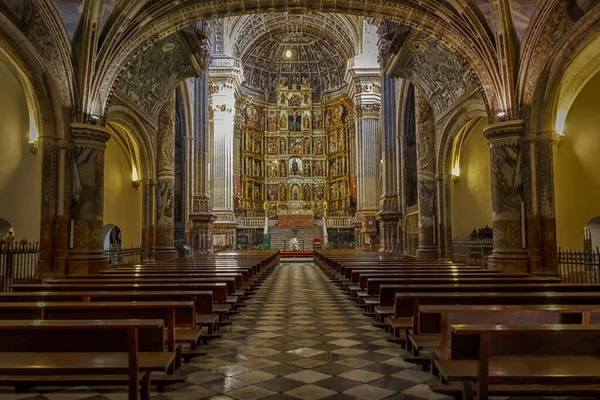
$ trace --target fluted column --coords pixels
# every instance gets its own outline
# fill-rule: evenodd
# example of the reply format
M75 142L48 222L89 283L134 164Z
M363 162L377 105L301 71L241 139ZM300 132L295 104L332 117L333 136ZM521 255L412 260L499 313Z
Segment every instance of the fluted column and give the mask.
M177 258L177 252L174 246L174 207L175 185L175 133L176 129L175 112L175 98L173 94L168 99L163 106L159 114L157 138L157 192L156 196L157 202L156 243L156 253L155 255L157 260L167 260Z
M192 247L195 253L208 253L212 251L212 245L213 223L216 218L212 212L212 207L209 190L209 167L211 161L209 155L209 115L208 74L206 71L202 76L195 79L194 84L194 132L195 142L193 204L191 217L192 225Z
M529 258L526 249L525 237L522 171L522 157L523 149L522 137L525 126L524 121L515 120L496 123L484 128L484 133L490 144L492 197L493 229L494 249L488 260L488 268L509 271L529 272Z
M212 60L209 75L210 89L213 117L212 177L213 183L212 200L213 212L217 219L214 223L213 237L217 242L212 244L216 250L233 249L235 245L235 229L237 225L234 213L234 163L235 107L243 75L240 61L232 57L223 56Z
M436 191L437 187L436 178L435 131L433 111L427 100L421 93L417 92L416 97L416 124L417 146L417 168L418 190L419 225L419 246L417 250L417 257L429 259L437 259L439 255L435 229L436 223L436 210L437 206L436 197Z
M103 127L94 125L74 123L70 126L75 147L73 161L73 200L72 217L70 230L71 240L66 267L66 274L86 274L95 273L107 267L107 260L103 250L103 207L104 185L104 168L106 143L110 137L109 132Z

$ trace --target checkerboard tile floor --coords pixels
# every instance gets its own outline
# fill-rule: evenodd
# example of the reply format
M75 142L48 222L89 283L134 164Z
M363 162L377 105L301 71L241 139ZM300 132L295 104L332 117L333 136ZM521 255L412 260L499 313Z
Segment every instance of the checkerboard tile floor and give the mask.
M232 325L221 328L222 338L211 342L202 348L208 355L194 359L183 368L188 377L186 383L169 386L163 393L151 395L153 400L192 400L201 399L274 400L293 399L308 400L329 399L333 400L356 399L441 400L450 398L431 392L428 387L430 374L403 360L404 350L384 340L390 336L380 329L371 326L371 320L357 307L311 263L281 263L240 314L232 317ZM126 391L106 388L92 390L84 387L22 394L0 392L0 400L127 400Z

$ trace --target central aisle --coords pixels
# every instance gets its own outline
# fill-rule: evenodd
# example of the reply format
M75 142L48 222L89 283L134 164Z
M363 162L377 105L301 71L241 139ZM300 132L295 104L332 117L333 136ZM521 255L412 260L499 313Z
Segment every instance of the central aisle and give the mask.
M371 319L362 315L362 310L358 308L312 263L282 262L238 315L232 318L233 324L219 330L224 336L204 347L207 356L194 359L186 368L189 383L161 395L175 399L196 399L214 396L218 399L236 398L241 400L270 399L381 399L442 399L446 397L431 393L427 385L430 375L403 361L401 348L386 341L390 336L382 330L371 326Z

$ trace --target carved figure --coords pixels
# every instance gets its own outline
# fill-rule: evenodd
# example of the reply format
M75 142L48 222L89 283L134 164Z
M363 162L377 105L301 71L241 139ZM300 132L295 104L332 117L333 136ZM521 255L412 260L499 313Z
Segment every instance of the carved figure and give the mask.
M310 177L311 175L311 162L310 160L306 160L304 163L304 176L306 177Z
M280 160L280 177L286 177L287 175L287 173L286 162L282 160L281 162Z
M311 195L311 187L309 184L305 184L303 187L303 195L304 193L303 200L306 201L310 201Z
M281 184L279 188L279 195L280 201L286 201L287 199L286 186L285 184Z
M305 137L304 140L304 154L310 154L310 139L309 137Z

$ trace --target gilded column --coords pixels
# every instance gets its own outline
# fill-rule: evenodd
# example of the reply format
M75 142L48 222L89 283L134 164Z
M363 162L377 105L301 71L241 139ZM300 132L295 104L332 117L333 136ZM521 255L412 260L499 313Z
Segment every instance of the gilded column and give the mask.
M484 128L484 133L490 144L492 197L493 230L494 248L492 254L488 260L488 268L509 271L529 272L530 266L525 240L524 211L522 173L521 169L523 149L522 137L525 126L524 121L514 120L492 124Z
M416 92L416 124L417 146L417 169L418 191L419 225L419 245L417 251L417 258L433 259L437 259L439 255L435 229L436 221L436 191L437 187L436 180L435 131L433 111L427 100L421 93Z
M104 185L104 167L106 143L110 139L110 134L104 127L86 124L75 123L70 126L74 144L73 157L73 203L71 215L70 247L67 259L66 268L66 274L86 274L95 273L107 268L107 260L103 250L103 207Z
M177 258L177 251L174 246L174 207L175 185L175 134L176 130L175 111L175 98L172 94L165 103L159 114L158 122L157 141L157 186L156 201L157 205L156 216L156 252L155 256L157 260L168 260Z
M214 223L213 242L213 249L218 250L233 249L235 245L235 231L237 224L234 213L234 147L235 125L235 108L240 86L243 79L243 73L240 60L226 55L211 59L211 66L209 70L210 95L212 104L213 120L212 173L213 186L212 197L213 212L217 219Z

